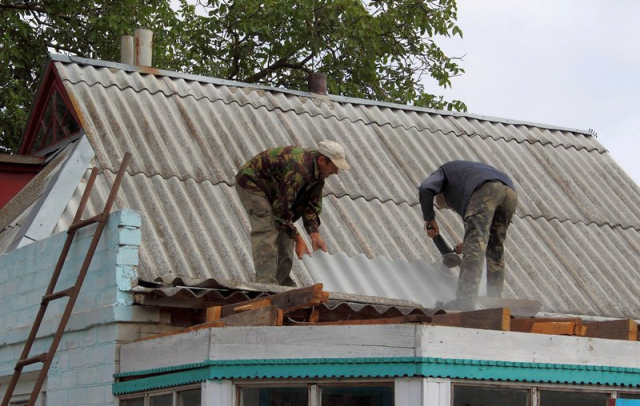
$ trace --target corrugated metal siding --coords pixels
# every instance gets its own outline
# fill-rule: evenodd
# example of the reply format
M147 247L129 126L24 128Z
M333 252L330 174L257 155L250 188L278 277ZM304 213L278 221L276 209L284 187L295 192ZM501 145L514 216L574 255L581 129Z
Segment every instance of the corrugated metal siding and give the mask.
M598 140L586 133L478 116L444 113L333 96L310 98L307 94L166 73L160 76L105 67L98 63L65 63L60 57L56 68L79 112L81 120L107 176L111 179L126 150L134 155L118 201L119 207L140 210L143 220L140 277L147 280L185 278L195 281L212 278L250 281L253 276L247 221L232 187L237 168L249 157L269 147L290 144L312 146L323 139L338 139L344 146L353 169L329 180L325 192L322 230L332 254L392 260L388 275L397 275L417 261L434 262L438 257L434 245L424 237L416 187L437 166L451 159L481 160L507 172L516 181L520 202L507 242L507 297L542 300L544 311L632 318L640 314L639 280L640 264L640 189L615 163ZM448 240L461 239L462 223L453 213L443 213L440 220ZM293 268L300 284L311 284L314 279L304 263L297 260ZM386 282L390 289L400 293L411 281L397 277ZM90 210L100 208L108 187L103 178L97 187L105 189L91 203ZM355 283L337 273L337 283Z

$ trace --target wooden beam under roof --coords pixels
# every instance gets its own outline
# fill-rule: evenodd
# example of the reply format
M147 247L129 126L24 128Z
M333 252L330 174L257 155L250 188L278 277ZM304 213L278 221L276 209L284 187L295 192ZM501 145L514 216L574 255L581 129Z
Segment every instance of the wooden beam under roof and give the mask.
M408 315L406 316L395 317L389 318L367 319L353 320L344 320L338 321L320 322L314 323L312 324L318 326L327 325L325 326L334 325L363 325L386 324L418 323L427 323L431 322L432 318L426 315Z
M584 324L587 328L585 336L588 337L610 339L634 341L638 341L638 325L634 320L624 319L619 320L604 321L590 322L585 322Z
M207 310L207 321L212 321L216 318L223 318L247 310L253 310L261 307L272 306L282 310L286 313L302 308L309 307L325 302L329 299L329 293L322 290L323 284L319 283L311 286L288 291L229 305L219 306L219 310L215 308Z
M510 331L511 314L509 308L495 308L489 309L441 314L436 314L432 316L432 321L433 325L483 329L505 331Z
M562 335L569 335L584 336L587 329L582 323L582 319L578 317L567 317L565 318L537 318L513 319L511 322L511 331L532 333Z

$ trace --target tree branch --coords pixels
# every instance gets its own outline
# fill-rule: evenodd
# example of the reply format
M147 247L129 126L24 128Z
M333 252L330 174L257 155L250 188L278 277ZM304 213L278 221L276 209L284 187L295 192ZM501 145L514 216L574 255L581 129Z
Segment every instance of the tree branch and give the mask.
M52 18L60 18L68 22L71 20L71 16L59 14L57 15L51 15L43 8L36 5L28 4L23 4L17 5L13 4L9 5L0 5L0 10L12 10L29 11L33 13L37 13L41 14L48 15Z
M313 53L308 56L308 57L297 63L289 63L288 60L299 50L295 50L282 57L278 60L266 68L258 72L253 75L242 80L243 81L249 83L255 83L269 75L271 73L279 69L286 68L297 69L305 71L309 73L312 71L310 69L304 68L304 64L310 60L313 56Z

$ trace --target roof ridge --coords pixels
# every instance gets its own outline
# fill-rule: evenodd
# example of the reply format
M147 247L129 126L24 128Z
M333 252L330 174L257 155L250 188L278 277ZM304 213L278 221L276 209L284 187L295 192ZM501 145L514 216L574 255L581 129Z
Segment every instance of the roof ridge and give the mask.
M236 81L159 69L130 65L114 62L102 61L79 57L49 54L51 60L64 63L73 63L81 65L88 65L96 67L113 68L126 71L200 82L223 86L254 89L305 97L313 98L312 93L308 92L267 86L258 84ZM420 112L424 113L476 119L481 121L496 122L512 125L522 125L546 129L564 131L582 134L588 136L595 137L591 131L533 122L461 112L442 110L396 103L370 100L346 96L334 95L323 96L334 102L384 107L388 108Z

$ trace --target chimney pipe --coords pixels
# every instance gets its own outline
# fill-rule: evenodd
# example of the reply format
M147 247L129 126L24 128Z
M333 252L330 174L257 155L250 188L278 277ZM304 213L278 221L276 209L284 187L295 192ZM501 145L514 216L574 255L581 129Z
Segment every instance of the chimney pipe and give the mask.
M308 91L312 93L323 95L327 95L327 78L326 74L318 73L310 73L308 77Z
M152 67L152 43L153 31L146 29L135 29L135 64L139 66Z
M121 37L121 63L130 65L134 65L134 40L133 36L127 35Z

